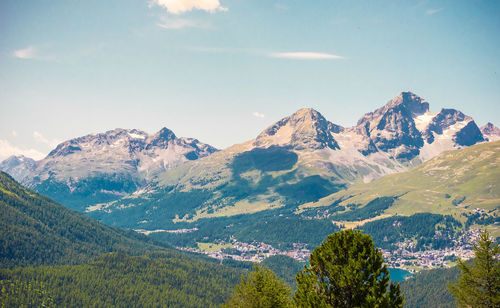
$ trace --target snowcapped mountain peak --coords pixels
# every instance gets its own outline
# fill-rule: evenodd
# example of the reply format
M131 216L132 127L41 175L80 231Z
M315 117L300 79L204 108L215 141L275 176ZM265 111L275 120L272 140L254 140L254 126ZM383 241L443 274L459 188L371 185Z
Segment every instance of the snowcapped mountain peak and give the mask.
M337 133L343 131L343 127L334 124L328 121L317 111L311 108L303 108L291 115L280 120L266 129L258 136L253 144L258 147L268 147L272 145L289 146L299 150L304 149L320 149L325 148L338 149L339 147L331 133Z
M399 160L409 161L417 157L426 160L445 150L449 150L463 146L469 146L484 141L482 134L472 118L457 110L444 108L436 113L429 112L429 104L426 100L411 92L402 92L382 107L370 113L365 114L358 122L355 131L364 136L365 146L359 151L365 155L382 151ZM440 142L433 144L436 139Z

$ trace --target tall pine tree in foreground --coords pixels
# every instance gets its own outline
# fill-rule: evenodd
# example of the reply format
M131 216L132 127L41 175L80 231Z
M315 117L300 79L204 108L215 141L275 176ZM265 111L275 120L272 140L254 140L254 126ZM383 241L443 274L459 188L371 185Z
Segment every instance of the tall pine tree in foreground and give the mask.
M297 275L297 290L294 296L295 304L299 307L403 307L404 299L400 292L399 284L389 284L390 280L388 269L383 263L382 254L376 249L370 236L358 230L345 230L328 236L326 241L314 250L310 257L310 265Z
M283 281L278 279L275 273L268 269L260 265L256 265L253 271L248 274L246 278L242 278L241 282L235 287L235 293L228 303L224 304L226 308L271 308L292 307L292 301L290 297L291 289Z
M461 271L461 276L456 284L449 284L450 290L455 297L457 305L461 307L472 307L476 308L487 307L500 307L500 249L497 243L493 242L488 231L485 231L481 233L477 243L474 246L475 257L471 265L467 265L463 260L458 260L458 266Z

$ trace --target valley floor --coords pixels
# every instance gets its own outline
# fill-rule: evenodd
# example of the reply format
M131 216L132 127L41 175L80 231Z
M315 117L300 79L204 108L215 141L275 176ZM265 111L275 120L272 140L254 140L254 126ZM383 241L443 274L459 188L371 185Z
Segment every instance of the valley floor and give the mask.
M473 248L472 243L476 241L480 233L479 229L472 228L458 237L452 239L453 245L442 249L435 249L417 250L415 242L408 240L404 242L399 242L395 244L397 248L393 250L388 250L380 249L387 265L391 268L400 268L414 273L424 269L441 268L447 268L455 265L457 258L468 260L473 257ZM219 241L212 243L198 243L198 247L176 247L177 249L206 255L219 260L230 259L241 261L261 262L267 258L278 255L286 255L300 262L307 262L311 251L305 243L293 243L291 248L281 250L262 242L255 242L249 243L241 242L232 237L229 242ZM154 232L174 232L165 230L157 230ZM146 234L149 231L141 231ZM194 232L190 228L189 232Z

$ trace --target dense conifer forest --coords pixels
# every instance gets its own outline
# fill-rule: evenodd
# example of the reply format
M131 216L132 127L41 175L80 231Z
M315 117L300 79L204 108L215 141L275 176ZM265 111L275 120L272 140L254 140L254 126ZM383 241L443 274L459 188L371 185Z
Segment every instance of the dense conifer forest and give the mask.
M69 209L36 192L27 189L20 185L6 173L0 172L0 267L30 266L58 264L77 264L88 261L107 252L118 251L125 252L129 254L140 254L150 250L163 249L169 247L167 244L155 241L135 232L107 226Z
M229 296L242 274L241 270L236 269L212 262L183 257L178 253L161 252L147 256L131 256L121 253L109 253L87 264L79 265L47 266L6 269L0 271L1 306L18 307L22 305L41 306L43 302L49 307L210 307L215 307L223 303Z

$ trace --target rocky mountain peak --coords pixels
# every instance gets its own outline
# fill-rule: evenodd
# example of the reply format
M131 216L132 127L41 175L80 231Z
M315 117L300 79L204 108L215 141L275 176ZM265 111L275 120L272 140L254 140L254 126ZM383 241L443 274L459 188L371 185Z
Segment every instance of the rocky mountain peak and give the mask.
M22 181L26 173L30 171L34 168L36 163L34 159L27 157L23 155L13 155L0 162L0 170L8 173L19 181Z
M496 127L493 123L489 122L488 123L481 127L481 131L485 134L489 135L492 134L500 134L500 128Z
M176 139L176 136L173 131L165 127L161 128L156 134L153 135L153 139L157 139L170 140Z
M489 141L493 141L500 140L500 128L496 127L493 123L489 122L488 123L480 128L480 129L482 133Z
M410 112L414 116L420 115L425 113L425 112L429 111L429 104L426 100L411 92L401 92L400 94L388 102L383 108L387 110L393 108L400 107L404 108Z
M146 132L135 129L131 129L115 128L117 129L106 131L105 133L91 134L69 140L59 144L56 148L49 153L47 157L62 157L77 153L85 149L90 152L94 149L105 147L113 145L121 147L128 147L132 151L141 147L148 136Z
M333 149L340 149L332 134L341 132L345 129L328 121L317 111L311 108L303 108L291 115L280 120L262 132L255 140L254 145L260 147L266 147L274 145L289 146L299 150L304 149L322 149L327 147Z
M358 120L357 126L365 126L367 122L372 122L377 119L382 117L387 114L399 114L407 118L412 118L425 113L429 111L429 104L426 100L411 92L401 92L401 93L389 101L383 106L379 108L372 112L366 114Z
M419 148L423 146L423 141L421 132L417 129L414 118L429 112L429 103L424 99L411 92L401 92L399 95L387 102L384 106L364 115L359 121L355 129L358 133L362 134L367 139L366 147L360 150L365 156L378 151L388 152L391 151L395 158L399 159L410 160L419 154Z
M7 166L12 167L19 166L17 165L23 164L30 165L34 165L35 161L31 158L27 157L23 155L12 155L0 163L0 169L3 170L3 167L7 167Z
M147 149L154 147L167 148L169 142L174 140L177 138L173 131L165 127L163 127L163 128L152 136L146 148Z
M434 140L434 133L441 135L445 129L449 128L457 123L465 121L471 121L472 119L461 112L455 109L448 109L444 108L434 116L428 125L426 130L424 134L428 143L432 143Z
M294 121L313 121L320 118L324 118L323 117L319 112L312 108L301 108L291 115L290 114L290 119Z

